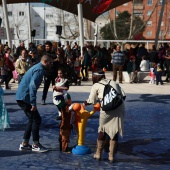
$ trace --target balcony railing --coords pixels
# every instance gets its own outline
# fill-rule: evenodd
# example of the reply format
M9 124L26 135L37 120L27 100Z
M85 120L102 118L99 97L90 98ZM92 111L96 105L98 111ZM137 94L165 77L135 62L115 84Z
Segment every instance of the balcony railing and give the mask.
M144 5L142 4L135 4L134 6L134 10L144 10Z

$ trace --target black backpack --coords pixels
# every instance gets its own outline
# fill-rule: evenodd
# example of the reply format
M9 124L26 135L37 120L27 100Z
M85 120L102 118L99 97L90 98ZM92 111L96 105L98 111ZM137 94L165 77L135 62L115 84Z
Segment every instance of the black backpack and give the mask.
M108 83L109 84L105 84L99 83L105 86L104 88L103 97L101 104L102 110L104 111L113 110L120 106L122 104L123 100L123 99L122 95L118 93L116 89L113 88L110 84L111 79Z

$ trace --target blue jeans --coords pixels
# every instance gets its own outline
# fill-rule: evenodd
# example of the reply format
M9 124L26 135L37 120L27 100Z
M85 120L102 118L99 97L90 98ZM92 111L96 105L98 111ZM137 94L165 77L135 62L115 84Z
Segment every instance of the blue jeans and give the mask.
M32 106L31 105L24 102L20 100L17 100L18 105L19 105L24 112L28 119L28 123L27 123L23 139L23 142L29 142L29 140L32 132L32 136L34 144L40 143L39 142L39 129L41 122L41 118L39 114L38 110L34 111L31 111Z

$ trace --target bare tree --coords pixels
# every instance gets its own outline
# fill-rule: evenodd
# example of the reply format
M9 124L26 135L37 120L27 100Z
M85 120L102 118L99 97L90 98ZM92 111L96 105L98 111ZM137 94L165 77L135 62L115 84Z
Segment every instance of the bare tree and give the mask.
M23 26L25 29L25 24L27 29L28 23L26 21L27 16L26 15L25 9L21 4L20 8L15 8L13 4L12 3L11 8L8 8L12 11L12 15L13 16L9 17L9 23L11 27L15 29L17 38L19 39L23 39L25 37L26 32L25 33L25 34L21 34L20 31L20 29L21 31ZM23 30L23 31L27 31L28 30Z
M153 8L153 9L149 17L145 20L143 25L139 28L139 31L143 29L147 24L148 20L149 21L153 14L156 8L157 7L160 0L157 0L154 7ZM132 29L133 34L134 35L136 35L137 31L134 31L134 33ZM134 1L135 0L133 0L133 1ZM134 12L134 11L133 10L133 12Z
M155 6L154 6L152 11L149 17L145 20L143 25L141 25L141 27L137 29L136 28L133 23L135 15L134 17L134 8L136 1L134 0L132 2L132 9L130 21L130 26L129 30L130 29L128 38L126 39L131 39L146 26L147 22L149 21L153 14L156 8L157 7L160 0L157 0ZM116 8L114 8L114 12L113 25L111 24L112 22L111 23L112 18L111 20L111 15L109 15L110 25L111 31L115 38L116 39L120 39L117 34L116 21L117 20L116 15L117 15L116 12Z

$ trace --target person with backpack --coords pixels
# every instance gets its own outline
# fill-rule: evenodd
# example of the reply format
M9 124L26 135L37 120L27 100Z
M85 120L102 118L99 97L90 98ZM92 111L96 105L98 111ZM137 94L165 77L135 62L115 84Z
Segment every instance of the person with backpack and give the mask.
M118 135L123 136L123 128L124 120L125 108L124 101L126 97L125 93L124 92L119 85L119 84L112 80L105 79L105 75L104 71L103 71L97 70L99 71L94 72L92 76L93 84L90 94L88 98L84 103L85 106L93 104L94 106L97 102L97 98L99 100L101 104L99 122L98 134L97 145L97 149L94 158L98 160L101 160L102 151L104 147L105 142L109 136L110 142L108 160L111 162L115 161L114 160L114 154L116 150L118 142Z

